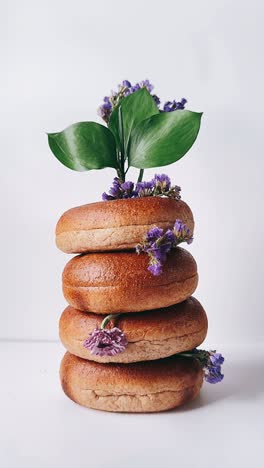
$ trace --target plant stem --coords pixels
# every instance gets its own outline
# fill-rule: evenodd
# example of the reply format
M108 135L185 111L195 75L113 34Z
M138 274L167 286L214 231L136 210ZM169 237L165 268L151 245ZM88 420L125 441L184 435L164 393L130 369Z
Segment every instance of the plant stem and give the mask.
M177 354L180 356L188 357L192 357L195 355L193 354L190 352L191 353L186 352L181 352Z
M125 161L125 151L124 136L123 121L122 114L122 110L121 105L118 110L118 122L120 141L120 170L121 178L124 183L125 179L125 171L124 167Z
M100 326L100 329L102 329L106 328L107 325L111 320L116 318L122 314L110 314L106 316L103 320Z
M141 182L143 177L144 171L144 169L140 169L140 170L137 182Z
M116 169L118 177L123 183L125 180L125 174L120 167L120 166Z

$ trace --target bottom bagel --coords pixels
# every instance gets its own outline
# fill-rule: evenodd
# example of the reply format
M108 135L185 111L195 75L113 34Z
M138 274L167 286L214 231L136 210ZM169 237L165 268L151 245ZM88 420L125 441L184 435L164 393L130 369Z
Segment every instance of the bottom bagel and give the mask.
M116 412L157 412L172 409L194 399L199 393L203 380L203 371L197 360L189 357L181 357L176 355L171 357L154 361L125 364L104 364L85 360L66 352L61 362L60 375L62 387L66 395L75 402L86 407L100 410Z

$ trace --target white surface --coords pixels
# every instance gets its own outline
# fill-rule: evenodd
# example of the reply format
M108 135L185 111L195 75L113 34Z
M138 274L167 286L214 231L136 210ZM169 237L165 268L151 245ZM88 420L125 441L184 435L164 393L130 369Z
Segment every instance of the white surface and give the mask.
M0 335L5 338L57 339L57 321L64 305L59 278L68 257L57 251L54 244L54 228L60 214L70 207L99 199L102 192L110 186L114 170L85 173L75 173L63 167L50 153L45 132L59 130L76 121L97 119L96 110L105 94L125 77L135 82L147 77L155 83L157 93L164 99L187 97L190 109L204 112L200 135L190 154L177 163L161 170L169 173L173 181L182 186L183 198L190 203L196 218L195 242L190 248L198 263L200 278L197 294L209 315L209 336L212 343L261 341L264 331L262 286L263 270L263 199L264 195L263 172L263 103L264 93L263 82L264 4L259 0L201 0L149 2L134 0L131 4L118 0L76 0L72 2L65 0L9 0L2 5L0 20L3 49L1 53L1 148L0 195L1 221L1 258L0 283L4 292L1 297ZM148 170L145 177L150 178L154 171Z
M63 393L59 385L58 374L59 361L63 353L62 347L57 343L17 343L8 342L0 344L1 377L0 396L1 431L0 436L0 465L4 468L58 468L87 467L96 468L175 467L186 468L234 468L263 467L264 374L264 348L258 347L231 348L226 346L220 347L227 359L224 366L225 378L221 384L215 385L204 384L200 398L190 404L175 411L157 414L137 415L107 413L86 409L70 401Z

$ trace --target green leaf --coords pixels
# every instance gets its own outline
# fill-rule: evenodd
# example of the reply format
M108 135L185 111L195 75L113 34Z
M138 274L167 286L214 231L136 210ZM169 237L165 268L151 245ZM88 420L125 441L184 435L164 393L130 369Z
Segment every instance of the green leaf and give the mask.
M140 123L131 133L130 142L128 151L129 165L139 168L146 168L164 166L172 163L183 157L191 147L196 140L199 130L202 113L197 113L185 110L180 110L168 113L164 112L149 118Z
M121 107L122 111L123 128L124 136L124 150L126 154L129 138L131 132L135 126L145 119L151 116L159 113L157 106L153 98L150 94L145 87L139 90L123 99L119 105L114 109L110 117L109 123L109 127L115 136L119 149L122 145L120 140L119 125L119 119L118 117L119 107Z
M93 122L80 122L70 126L63 131L58 133L52 133L48 134L48 140L51 151L60 162L69 168L76 171L84 171L94 169L99 169L107 167L117 167L116 146L114 137L110 130L100 124Z

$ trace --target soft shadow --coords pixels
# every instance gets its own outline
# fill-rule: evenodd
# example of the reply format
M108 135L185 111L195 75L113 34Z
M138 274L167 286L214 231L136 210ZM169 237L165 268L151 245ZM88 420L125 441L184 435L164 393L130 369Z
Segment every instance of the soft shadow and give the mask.
M216 403L222 400L237 400L241 401L254 400L258 400L264 393L264 361L260 356L259 360L253 362L247 361L238 363L234 362L230 365L225 365L224 368L225 379L220 383L213 385L205 382L202 388L200 395L193 401L181 407L177 408L172 411L179 412L183 412L193 410Z

